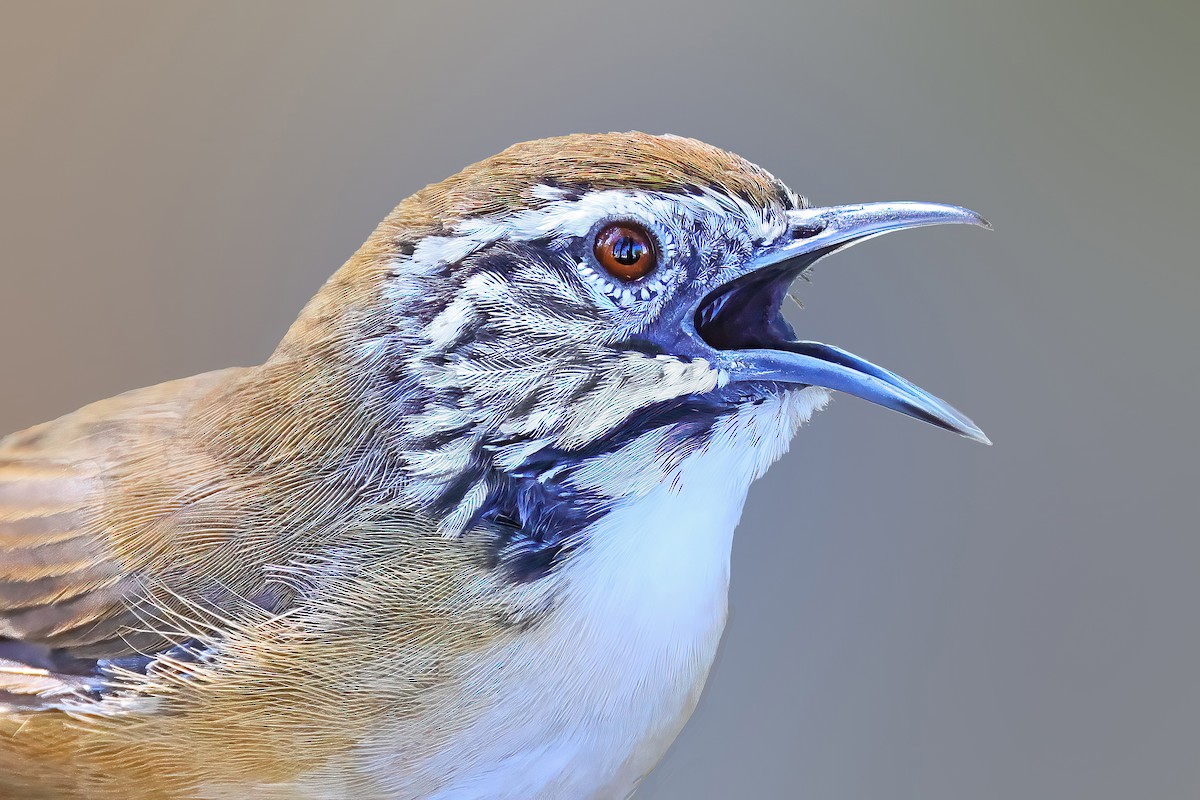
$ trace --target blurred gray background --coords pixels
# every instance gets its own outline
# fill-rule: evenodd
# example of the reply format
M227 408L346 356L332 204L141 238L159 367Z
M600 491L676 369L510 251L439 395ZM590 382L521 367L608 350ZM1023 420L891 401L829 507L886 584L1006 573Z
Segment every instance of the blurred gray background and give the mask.
M1166 799L1200 797L1200 496L1195 411L1200 400L1197 243L1199 16L1193 4L1076 2L752 3L431 4L258 2L4 3L0 6L0 431L16 430L128 388L265 358L304 302L403 196L515 141L576 131L640 129L697 136L759 162L818 204L911 198L965 204L990 218L996 233L954 228L899 234L855 249L820 266L794 319L802 335L842 345L894 369L966 410L997 443L988 449L844 396L800 434L787 458L754 488L735 547L731 623L700 709L638 798Z

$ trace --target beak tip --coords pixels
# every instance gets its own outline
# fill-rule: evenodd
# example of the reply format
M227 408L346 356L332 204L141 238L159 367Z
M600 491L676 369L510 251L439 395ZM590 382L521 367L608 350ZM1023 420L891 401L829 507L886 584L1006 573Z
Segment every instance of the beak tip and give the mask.
M962 433L964 437L989 447L993 445L992 441L982 430L976 427L971 430L966 431Z
M964 207L958 207L958 211L962 213L961 221L974 226L990 231L994 230L994 226L985 218L979 213Z

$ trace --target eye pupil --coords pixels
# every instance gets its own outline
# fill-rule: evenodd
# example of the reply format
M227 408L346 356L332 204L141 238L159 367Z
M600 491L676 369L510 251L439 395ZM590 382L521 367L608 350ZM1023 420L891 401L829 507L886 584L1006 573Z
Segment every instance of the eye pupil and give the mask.
M645 256L646 250L645 244L626 237L621 237L613 247L613 254L615 259L620 263L626 265L631 265L636 264L638 260Z
M634 281L644 277L656 268L656 255L650 234L640 226L633 223L614 223L603 228L596 238L594 246L594 255L602 267L610 274L623 281Z

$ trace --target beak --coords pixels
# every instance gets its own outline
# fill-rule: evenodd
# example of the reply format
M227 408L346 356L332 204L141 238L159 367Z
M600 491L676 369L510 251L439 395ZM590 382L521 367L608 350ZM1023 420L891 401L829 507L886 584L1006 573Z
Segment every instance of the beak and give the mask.
M699 300L690 326L709 351L708 356L735 381L763 381L819 386L850 394L986 444L991 443L979 427L953 407L891 372L838 348L817 342L799 341L780 311L791 283L820 259L855 244L892 231L938 224L967 224L990 229L990 225L976 213L960 207L914 202L895 202L807 209L788 212L788 232L753 256L750 261Z

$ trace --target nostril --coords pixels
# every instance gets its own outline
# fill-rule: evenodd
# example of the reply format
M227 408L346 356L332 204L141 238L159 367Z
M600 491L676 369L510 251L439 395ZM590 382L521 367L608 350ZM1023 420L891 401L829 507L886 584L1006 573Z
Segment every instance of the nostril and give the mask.
M798 224L794 226L790 229L790 234L793 239L806 239L814 237L826 229L826 222L822 220L813 220L815 221Z

